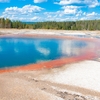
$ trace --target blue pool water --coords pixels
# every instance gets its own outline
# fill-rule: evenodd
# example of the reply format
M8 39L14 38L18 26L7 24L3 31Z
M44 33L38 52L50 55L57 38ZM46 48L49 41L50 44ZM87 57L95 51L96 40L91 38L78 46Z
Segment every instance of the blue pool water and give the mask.
M81 54L84 53L84 48L87 47L87 43L86 42L71 40L54 39L48 39L32 38L0 38L0 68L10 67L13 66L17 66L29 64L37 63L39 62L52 60L60 58L67 57L76 56Z

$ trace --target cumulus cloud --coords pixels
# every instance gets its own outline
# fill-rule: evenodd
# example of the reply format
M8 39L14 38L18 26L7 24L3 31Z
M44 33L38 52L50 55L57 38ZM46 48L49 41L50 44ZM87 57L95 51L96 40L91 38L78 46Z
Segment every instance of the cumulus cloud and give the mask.
M37 16L31 17L32 16L27 17L23 16L16 16L10 15L12 16L1 16L1 18L5 18L3 17L8 18L12 20L16 20L28 22L30 21L35 22L36 20L36 22L41 20L41 17Z
M59 2L55 2L55 4L64 5L69 5L78 4L78 6L82 6L95 7L99 5L100 5L100 2L97 0L60 0Z
M95 12L91 12L93 13L89 13L85 16L96 16L98 14Z
M9 2L11 0L0 0L0 2L4 3L5 2Z
M90 20L95 19L99 19L100 18L100 14L99 14L95 12L88 13L84 12L83 15L84 16L81 16L80 20L89 20L92 19Z
M16 7L12 7L6 8L4 12L2 13L5 14L27 14L40 12L40 11L45 9L38 6L28 5L26 5L21 8Z
M77 12L76 17L82 16L83 13L81 9L80 11Z
M35 21L33 22L37 21L35 22L42 21L73 21L77 20L92 19L98 19L100 18L100 14L98 14L98 13L94 11L90 13L89 11L89 13L85 12L81 9L83 9L82 7L88 8L89 7L95 7L95 6L99 5L99 2L97 0L91 1L93 0L59 0L61 1L57 0L61 7L59 10L50 12L44 12L47 10L43 8L38 6L32 5L26 5L20 8L18 7L10 7L6 8L0 17L8 18L12 20L28 21ZM35 0L37 3L45 1L43 0ZM82 4L83 1L84 5L85 6L80 6L76 4ZM88 9L92 9L90 8Z
M60 2L54 2L56 3L54 4L65 5L76 3L81 3L81 0L60 0Z
M85 0L84 3L86 4L91 8L95 7L100 5L100 2L97 0Z
M92 8L100 5L100 1L96 0L55 0L55 2L53 3L60 5L61 6L61 10L60 10L54 13L56 14L54 15L57 20L60 20L58 19L62 18L61 21L63 20L67 21L65 20L76 20L85 19L83 18L88 19L89 19L90 16L92 19L98 18L97 19L99 18L96 16L100 16L98 14L94 12L90 13L85 12L84 13L82 9L85 8L91 9ZM50 18L54 18L52 15Z
M69 13L70 12L66 13L63 11L65 10L60 10L56 12L46 12L44 13L45 19L45 21L70 21L68 20L73 21L74 21L78 19L79 18L74 16L77 15L73 13L73 15L71 12ZM78 11L77 13L79 13Z
M28 21L39 21L40 17L40 13L43 13L41 12L46 10L45 9L41 7L33 5L26 5L21 8L17 7L10 7L6 8L0 17L8 18L12 20Z
M63 6L61 9L61 10L54 12L45 12L44 14L49 17L53 17L51 18L56 17L61 17L67 15L67 16L71 14L72 15L74 15L78 13L83 13L79 11L81 10L78 11L79 7L75 6Z
M100 14L99 14L96 12L91 12L87 13L89 12L84 12L81 10L79 9L81 8L70 7L69 8L74 9L76 10L70 10L65 12L65 9L66 9L68 8L68 7L66 8L66 5L64 9L63 7L62 10L61 10L54 12L45 12L44 14L45 18L45 21L70 21L83 20L89 20L96 19L100 19ZM42 19L43 20L44 22L44 19Z
M75 14L77 11L78 7L76 6L63 6L62 9L64 9L64 13L67 14Z
M80 15L81 17L82 11L78 9L80 8L76 6L63 6L61 10L54 12L47 12L43 14L46 14L44 15L48 17L46 18L50 20L61 21L67 21L72 20L73 21L77 20ZM77 15L77 16L76 17L76 15Z
M34 0L34 3L38 3L47 2L47 0Z

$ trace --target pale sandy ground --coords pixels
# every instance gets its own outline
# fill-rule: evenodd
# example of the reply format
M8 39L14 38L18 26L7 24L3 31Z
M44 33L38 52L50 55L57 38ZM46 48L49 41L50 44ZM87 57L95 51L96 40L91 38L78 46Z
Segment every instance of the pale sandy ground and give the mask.
M53 35L51 34L60 35L85 35L98 36L100 35L100 31L85 31L87 30L80 31L74 30L76 31L68 30L49 30L43 29L45 30L41 29L35 29L37 30L29 29L0 29L0 34L9 34L7 35L12 34L47 34L45 35L49 34Z
M43 69L40 71L34 71L16 72L10 73L0 74L0 100L100 100L100 77L99 79L100 73L100 62L92 61L85 61L77 63L76 63L63 66L64 67L49 69Z
M16 72L0 74L0 100L100 100L100 63L98 58L98 61L89 60L63 66L58 68L48 69L43 69L40 71L34 71ZM65 35L71 35L69 34L78 35L85 35L87 34L92 36L93 37L98 35L99 37L100 32L98 31L77 31L55 30L25 30L7 29L0 29L0 33L3 35L4 34L10 35L8 34L37 34L35 33L42 34L46 34Z

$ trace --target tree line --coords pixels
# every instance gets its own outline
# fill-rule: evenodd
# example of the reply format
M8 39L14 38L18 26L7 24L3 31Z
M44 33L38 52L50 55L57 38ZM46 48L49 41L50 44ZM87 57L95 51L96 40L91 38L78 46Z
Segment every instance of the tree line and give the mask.
M1 18L0 19L0 28L10 28L25 29L49 29L64 30L100 30L100 20L84 20L80 21L82 20L78 21L70 21L60 22L52 21L44 22L26 23L24 21L24 23L20 21L11 21L10 19L6 18L7 19Z

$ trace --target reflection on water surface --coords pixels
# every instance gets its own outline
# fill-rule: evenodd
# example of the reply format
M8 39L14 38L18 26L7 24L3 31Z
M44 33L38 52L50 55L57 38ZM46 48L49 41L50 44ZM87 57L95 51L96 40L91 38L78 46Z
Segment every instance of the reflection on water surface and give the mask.
M34 39L30 38L32 39L26 38L0 38L0 68L7 67L23 65L28 64L36 63L44 61L52 60L61 58L66 57L77 56L84 53L86 51L87 47L88 44L86 42L80 41L70 40L54 39Z

